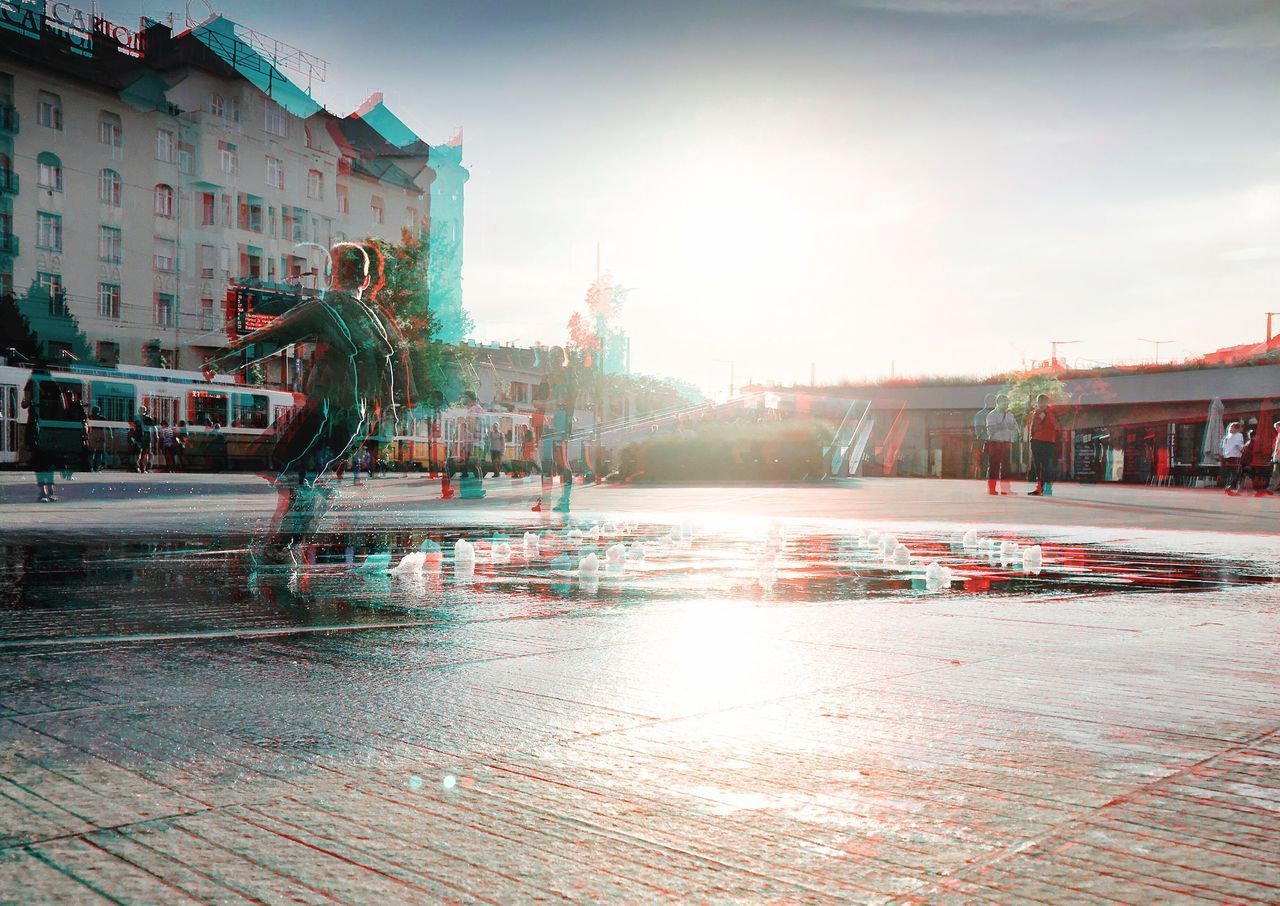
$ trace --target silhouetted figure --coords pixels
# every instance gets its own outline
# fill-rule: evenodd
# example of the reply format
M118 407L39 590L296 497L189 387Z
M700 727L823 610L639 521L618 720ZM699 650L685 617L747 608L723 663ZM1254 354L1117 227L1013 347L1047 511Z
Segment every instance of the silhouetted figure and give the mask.
M317 344L305 390L306 402L277 436L270 463L279 473L275 483L288 500L281 502L277 541L295 543L307 537L323 515L331 490L315 485L332 467L359 453L366 439L397 420L401 406L411 400L407 347L394 322L375 302L376 291L381 285L381 260L373 247L342 242L332 248L332 289L320 297L305 300L262 328L235 340L208 362L210 371L241 357L242 351L261 342L282 346L309 341ZM308 480L307 470L315 461L317 452L327 450L312 480ZM287 477L296 471L298 482L292 485Z

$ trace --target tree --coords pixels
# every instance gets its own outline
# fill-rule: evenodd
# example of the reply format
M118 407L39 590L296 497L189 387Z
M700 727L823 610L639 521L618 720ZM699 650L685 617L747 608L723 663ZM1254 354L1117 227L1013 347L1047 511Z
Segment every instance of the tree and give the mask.
M29 319L20 311L14 294L10 293L0 297L0 355L8 356L10 348L16 350L19 355L30 361L35 361L40 353L39 339L30 324Z
M1005 392L1009 398L1009 408L1020 420L1025 419L1039 395L1044 394L1053 402L1061 401L1065 396L1065 386L1056 374L1040 371L1030 371L1013 374L1011 382L1006 386Z
M393 319L409 347L409 361L416 392L414 404L431 412L457 401L467 387L467 374L473 370L474 352L464 347L455 347L438 340L439 321L429 292L433 254L418 232L404 229L399 245L380 239L368 240L381 255L381 284L375 299Z

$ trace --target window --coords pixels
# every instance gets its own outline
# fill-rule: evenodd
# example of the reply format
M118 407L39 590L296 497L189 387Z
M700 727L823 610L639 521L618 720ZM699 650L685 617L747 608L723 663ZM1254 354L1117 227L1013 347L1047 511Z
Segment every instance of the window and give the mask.
M121 300L121 287L116 284L100 283L98 287L99 305L99 317L107 319L118 320L120 316Z
M59 131L63 130L62 102L59 95L40 90L37 101L37 121L39 125Z
M192 151L188 148L180 146L177 152L177 160L178 168L183 174L190 175L193 170L193 156Z
M201 279L214 279L217 261L217 251L215 247L211 245L201 245L200 250Z
M239 204L239 225L241 229L260 233L263 231L262 218L263 207L257 200L249 200L257 196L240 195Z
M61 276L56 274L41 272L37 274L37 288L48 297L49 305L49 312L50 316L66 317L70 315L66 305L66 295Z
M232 426L239 427L265 429L268 425L268 399L264 395L245 393L235 393L232 398Z
M107 111L101 111L99 115L98 127L99 131L99 142L114 149L119 149L122 145L122 127L120 117Z
M38 185L46 190L61 192L63 188L63 172L60 160L57 156L49 152L41 152L38 156Z
M264 104L264 128L267 133L283 137L287 135L287 114L279 104L268 98Z
M106 226L100 226L99 249L100 260L112 264L120 264L122 259L122 229Z
M284 179L283 162L279 159L269 155L265 157L266 173L266 181L269 186L282 189L284 188Z
M172 131L164 129L158 129L156 136L156 159L165 162L174 162L177 142L175 135Z
M188 396L188 405L187 409L190 423L206 426L214 425L225 426L227 422L229 396L224 393L220 393L204 391L191 391Z
M405 226L410 229L416 228L417 224L417 212L415 208L411 207L406 207L405 212Z
M202 226L211 226L215 224L215 198L214 193L204 192L200 193L201 207L201 220L200 222Z
M240 126L241 121L241 108L240 99L234 97L229 100L229 110L228 117L234 125Z
M121 207L122 181L119 173L111 169L103 169L100 173L99 185L100 197L100 203L114 207Z
M310 127L304 125L304 140L306 148L316 148L313 139L312 131Z
M119 354L120 348L118 343L106 341L98 341L96 345L95 356L99 363L109 367L113 367L119 364ZM109 419L103 404L107 399L119 399L119 397L113 397L109 395L104 398L100 397L95 394L94 399L95 404L94 408L98 409L97 417L108 420L124 420L122 419Z
M156 238L154 242L154 252L153 257L155 270L165 272L174 272L176 263L176 243L170 240Z
M174 308L174 296L170 294L159 293L155 294L154 310L154 325L161 327L170 327L174 326L175 313Z
M58 252L62 252L62 216L45 212L37 212L37 248Z
M214 298L201 298L201 330L210 331L218 328Z
M307 197L315 199L323 199L323 175L321 171L317 170L309 170L307 182Z
M336 186L337 208L339 214L349 214L349 190L347 186L343 185Z
M210 95L208 108L210 113L216 116L225 117L225 107L224 100L220 94L214 93Z
M229 227L234 223L232 215L233 208L232 205L232 197L228 194L222 194L222 224Z
M154 212L156 216L173 219L175 211L175 192L171 186L164 184L155 185L154 194Z
M377 225L382 225L385 221L385 205L382 197L378 196L372 196L370 204L372 222Z
M136 394L134 385L122 383L99 381L94 381L90 383L92 405L98 409L103 420L119 422L127 422L133 419ZM100 343L99 348L105 345L116 347L118 365L118 345L113 343ZM106 360L99 354L99 360L106 364Z
M148 394L143 397L143 402L149 414L159 423L167 421L171 425L176 425L178 418L178 398L159 394ZM175 350L160 349L161 367L173 367L176 363Z
M238 175L238 152L235 144L223 141L219 142L221 172L227 175L234 176Z

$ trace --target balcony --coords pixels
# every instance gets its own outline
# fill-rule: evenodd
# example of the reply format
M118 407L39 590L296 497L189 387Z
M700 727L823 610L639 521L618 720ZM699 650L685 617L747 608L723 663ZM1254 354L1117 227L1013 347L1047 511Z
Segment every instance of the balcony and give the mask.
M20 120L18 111L12 104L4 103L0 103L0 132L15 134L19 133L19 124Z
M11 169L0 169L0 194L18 194L19 188L19 177L18 173Z
M0 233L0 255L9 256L17 256L19 253L19 237L11 233Z

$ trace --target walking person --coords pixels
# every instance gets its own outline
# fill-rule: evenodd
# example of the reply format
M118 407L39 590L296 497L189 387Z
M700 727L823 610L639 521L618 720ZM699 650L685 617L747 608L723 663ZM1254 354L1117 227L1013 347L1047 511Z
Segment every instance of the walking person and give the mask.
M986 445L988 440L986 424L987 415L995 408L995 394L986 394L983 407L974 416L973 423L976 457L975 470L979 478L987 475L989 468Z
M147 428L147 422L150 417L144 404L138 407L136 414L131 421L129 433L129 442L133 460L134 470L138 473L149 472L150 464L149 435Z
M176 434L166 418L161 423L158 433L159 437L159 445L166 472L173 472L176 453Z
M1253 462L1255 447L1255 430L1251 428L1245 430L1245 444L1241 453L1241 462L1236 485L1237 492L1242 493L1252 486L1253 468Z
M1057 446L1060 442L1062 434L1061 424L1056 414L1050 405L1047 395L1041 393L1036 399L1034 409L1029 413L1027 429L1030 440L1032 460L1032 475L1037 483L1035 489L1029 492L1029 496L1052 496L1052 485Z
M1233 496L1238 495L1238 485L1240 480L1241 462L1246 442L1240 422L1231 422L1228 427L1221 446L1223 479L1225 484L1226 494Z
M38 502L53 502L57 500L55 493L55 458L42 437L38 399L33 397L29 387L24 393L22 406L28 410L24 434L24 444L29 454L39 493Z
M1017 438L1018 428L1016 418L1008 408L1008 396L1002 393L997 395L995 408L988 414L986 420L988 464L988 495L1010 494L1011 462L1011 452L1013 444Z

